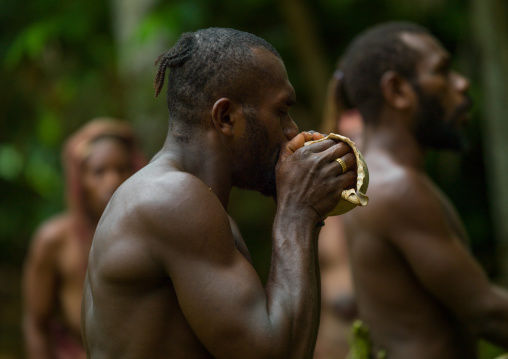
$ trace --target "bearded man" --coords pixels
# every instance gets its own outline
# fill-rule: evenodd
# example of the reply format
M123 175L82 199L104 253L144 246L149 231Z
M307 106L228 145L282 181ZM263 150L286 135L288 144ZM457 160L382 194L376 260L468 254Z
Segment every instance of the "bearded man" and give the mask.
M344 171L336 159L341 158L349 168L355 168L355 158L348 145L330 140L304 146L304 142L322 137L318 134L300 133L287 111L295 102L295 93L278 52L264 40L251 34L231 29L210 28L182 35L172 49L160 56L155 85L157 95L160 91L169 68L168 85L169 132L164 146L147 166L123 184L114 195L96 232L90 254L82 308L84 343L90 358L311 358L314 348L319 316L319 272L317 256L317 239L322 221L337 204L341 190L356 183L356 171ZM273 253L268 283L263 286L251 263L249 252L237 226L226 211L232 186L253 190L276 198L277 210L273 226Z
M508 349L508 292L490 283L487 276L466 247L467 236L460 218L449 201L424 172L425 153L429 148L462 150L464 143L459 130L467 121L471 102L468 95L469 83L464 76L452 70L450 55L428 30L412 23L388 23L376 26L359 35L346 50L341 67L343 74L342 100L359 110L364 121L363 153L370 169L369 206L347 213L344 218L358 310L365 327L356 327L357 333L370 329L372 349L368 357L399 359L470 359L477 358L476 340L483 338Z

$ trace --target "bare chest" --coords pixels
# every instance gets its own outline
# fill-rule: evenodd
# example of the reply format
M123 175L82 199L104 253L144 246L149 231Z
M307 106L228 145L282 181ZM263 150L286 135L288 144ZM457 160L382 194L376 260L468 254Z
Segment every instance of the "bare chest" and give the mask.
M463 243L468 244L469 240L467 233L463 224L455 208L448 198L441 191L441 190L434 185L432 185L432 189L442 208L442 213L446 221L451 232L459 238L460 238Z

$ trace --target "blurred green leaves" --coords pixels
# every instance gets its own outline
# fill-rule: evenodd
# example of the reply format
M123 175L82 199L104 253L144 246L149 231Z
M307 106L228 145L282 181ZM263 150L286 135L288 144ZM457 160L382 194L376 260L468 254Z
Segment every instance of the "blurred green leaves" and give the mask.
M0 178L10 181L16 180L19 176L23 167L23 158L21 154L11 145L2 145L0 148Z
M59 165L56 160L54 151L39 146L32 148L28 154L24 154L13 146L8 144L0 146L0 178L6 181L13 182L22 183L42 197L51 200L58 196L63 184L62 175Z
M20 33L15 39L12 45L7 49L7 53L4 60L7 67L12 69L15 66L26 56L30 60L35 61L41 54L49 41L54 38L58 31L58 24L53 18L48 20L44 20L29 26Z
M24 173L26 181L29 187L43 197L49 200L56 197L63 184L61 173L56 170L56 167L52 160L53 154L47 151L42 150L40 149L33 149L27 159L26 165Z
M78 0L70 2L55 0L32 0L21 3L15 2L0 2L0 54L4 55L0 61L0 74L2 81L0 93L0 179L2 183L0 213L5 216L0 233L0 251L20 232L16 239L22 248L26 247L30 234L41 220L50 216L63 207L63 177L60 155L61 146L66 137L86 121L97 116L122 116L122 87L116 71L116 58L108 3L103 1L92 1ZM25 221L24 232L16 224Z
M168 44L174 43L183 32L197 29L201 27L206 20L206 12L208 5L206 1L200 0L190 0L186 1L174 1L165 3L161 3L153 8L141 22L138 26L134 34L133 39L137 44L151 41L155 37L160 37L161 35Z
M58 120L58 117L53 113L48 112L41 115L37 124L36 125L37 136L41 143L49 147L57 149L62 140L63 140L62 135L63 135L61 126ZM66 91L65 90L61 96L65 96Z

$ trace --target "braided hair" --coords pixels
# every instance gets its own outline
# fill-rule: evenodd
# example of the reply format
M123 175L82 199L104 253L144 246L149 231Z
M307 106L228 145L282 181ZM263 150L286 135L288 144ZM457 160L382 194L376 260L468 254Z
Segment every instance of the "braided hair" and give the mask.
M347 48L342 60L340 67L343 73L343 82L341 91L345 101L352 107L357 107L361 112L365 122L375 122L382 107L383 99L380 88L380 80L385 72L392 70L408 79L412 79L416 74L416 64L421 55L415 50L408 46L401 38L401 34L405 33L430 35L428 30L416 24L407 22L388 22L373 27L358 35Z
M170 126L176 122L188 130L200 124L204 111L221 97L226 97L243 104L256 105L261 91L260 81L268 79L270 74L262 68L252 50L256 48L260 48L268 51L280 58L279 53L266 41L252 34L232 29L220 28L209 28L194 32L184 33L170 50L160 55L155 61L155 65L159 65L155 77L154 88L156 97L161 92L166 75L166 70L169 69L167 92L167 102L170 118Z
M195 36L191 33L184 33L181 37L176 45L168 51L159 55L154 62L154 65L159 64L154 83L155 97L157 97L161 91L165 78L165 73L167 68L175 68L184 64L191 56L197 45Z

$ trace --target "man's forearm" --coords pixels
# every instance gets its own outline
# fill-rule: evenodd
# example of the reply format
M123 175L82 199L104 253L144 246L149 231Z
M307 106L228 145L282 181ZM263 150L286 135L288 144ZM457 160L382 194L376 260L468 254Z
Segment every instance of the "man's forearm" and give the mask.
M316 329L314 333L314 338L310 350L309 357L312 357L313 355L317 339L320 322L321 306L321 282L319 260L318 253L318 242L319 234L323 225L325 224L323 220L322 225L317 225L314 235L315 235L314 242L314 250L316 254L315 267L315 271L317 290L317 304L316 308L317 312Z
M287 218L276 216L273 232L273 243L272 262L267 285L268 311L272 322L278 323L281 331L288 331L284 337L287 341L288 355L292 358L304 358L311 357L315 343L319 320L320 303L319 298L319 267L317 255L317 238L320 228L310 221Z

